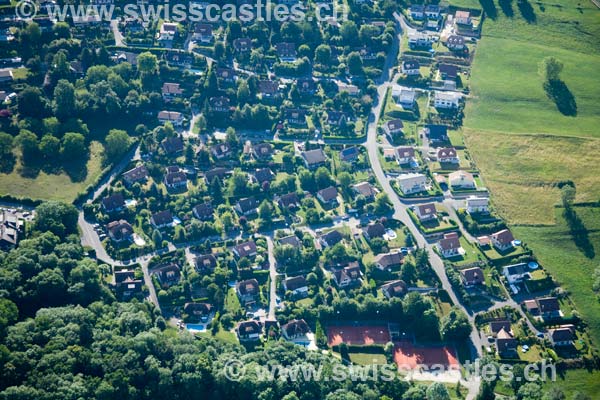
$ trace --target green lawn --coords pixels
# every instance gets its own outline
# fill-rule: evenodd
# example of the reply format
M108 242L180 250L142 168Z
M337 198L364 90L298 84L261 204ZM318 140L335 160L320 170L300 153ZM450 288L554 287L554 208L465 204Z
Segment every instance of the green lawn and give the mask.
M227 291L227 296L225 300L225 310L233 315L236 315L241 309L241 305L237 296L236 292L234 288L230 288L228 292Z
M382 349L381 353L349 353L350 361L356 364L365 365L370 365L377 364L379 365L383 364L387 364L387 361Z
M102 172L102 157L103 147L99 142L93 141L90 146L90 158L87 163L87 172L84 178L79 181L73 181L69 175L63 172L59 174L51 174L41 171L34 177L25 177L21 175L21 165L18 159L12 172L8 174L0 173L0 195L4 195L9 194L16 197L21 197L45 200L56 200L66 202L72 202L78 194L95 181Z
M589 325L591 339L595 347L600 346L600 304L591 288L592 282L590 277L593 270L599 266L600 238L600 208L576 207L577 214L583 221L588 233L589 246L593 251L587 256L575 244L565 221L562 217L560 210L556 211L557 225L548 227L514 227L513 230L518 237L526 238L528 245L535 253L544 268L557 280L560 285L570 292L571 297L579 313Z

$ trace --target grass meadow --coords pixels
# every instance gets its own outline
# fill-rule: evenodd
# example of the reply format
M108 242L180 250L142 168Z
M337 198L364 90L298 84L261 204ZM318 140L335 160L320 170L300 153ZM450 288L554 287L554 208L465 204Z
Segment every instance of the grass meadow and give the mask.
M86 165L85 175L82 179L75 181L65 172L61 172L57 174L41 171L36 175L32 177L26 177L21 174L21 164L20 164L19 156L11 173L0 173L0 195L4 195L9 194L16 197L20 197L44 200L55 200L69 203L73 201L78 194L95 181L102 172L103 150L102 144L93 140L90 145L90 157Z

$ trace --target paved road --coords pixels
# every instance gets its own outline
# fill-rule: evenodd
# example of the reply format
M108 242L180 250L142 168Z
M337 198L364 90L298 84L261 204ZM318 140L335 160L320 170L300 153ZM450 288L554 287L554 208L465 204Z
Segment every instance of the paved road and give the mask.
M118 20L114 19L115 20L111 20L110 24L113 34L115 41L115 46L120 47L125 47L126 45L124 42L124 38L120 31L119 30L118 24Z
M269 309L268 314L268 320L275 320L275 314L277 306L277 292L277 279L276 260L274 254L274 246L273 241L271 236L265 234L265 238L267 242L269 267L270 285Z

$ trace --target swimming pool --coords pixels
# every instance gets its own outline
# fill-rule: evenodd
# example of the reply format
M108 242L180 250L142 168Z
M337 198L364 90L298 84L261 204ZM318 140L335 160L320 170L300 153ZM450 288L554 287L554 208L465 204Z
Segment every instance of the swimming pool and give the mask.
M204 324L186 324L186 329L191 332L202 332L206 331L206 325Z

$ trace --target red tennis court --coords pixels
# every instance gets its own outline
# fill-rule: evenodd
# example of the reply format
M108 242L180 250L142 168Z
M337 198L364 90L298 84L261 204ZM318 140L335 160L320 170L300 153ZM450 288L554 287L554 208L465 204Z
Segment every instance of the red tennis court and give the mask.
M418 347L409 342L395 342L394 359L395 363L400 367L413 369L419 365L424 365L431 366L435 364L440 364L448 367L459 365L454 349L448 346L438 347Z
M351 345L360 345L385 344L391 340L388 328L389 327L381 325L383 326L331 326L327 328L328 342L329 347L341 344L342 342Z

